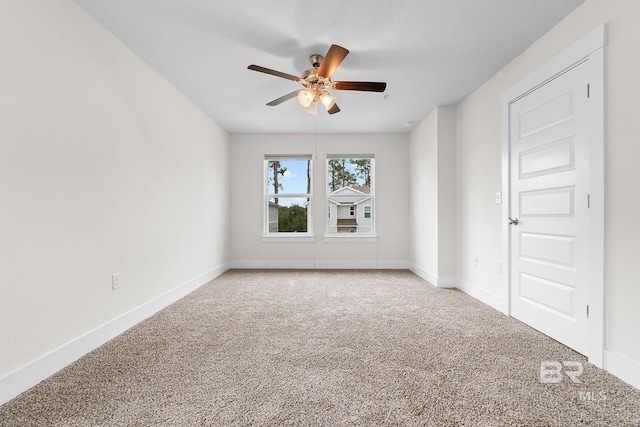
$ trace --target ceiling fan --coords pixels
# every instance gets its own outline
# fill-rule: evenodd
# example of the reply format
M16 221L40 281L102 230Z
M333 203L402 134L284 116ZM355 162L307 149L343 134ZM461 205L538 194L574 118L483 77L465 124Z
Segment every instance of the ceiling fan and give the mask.
M317 114L317 104L319 100L330 114L335 114L341 110L336 104L336 98L329 93L327 89L338 90L385 92L386 82L332 81L331 76L348 54L348 50L340 46L333 44L324 57L318 54L310 55L309 60L313 67L303 72L300 77L255 65L249 65L248 69L272 75L294 81L302 84L302 88L282 96L266 104L273 107L297 96L300 103L309 114Z

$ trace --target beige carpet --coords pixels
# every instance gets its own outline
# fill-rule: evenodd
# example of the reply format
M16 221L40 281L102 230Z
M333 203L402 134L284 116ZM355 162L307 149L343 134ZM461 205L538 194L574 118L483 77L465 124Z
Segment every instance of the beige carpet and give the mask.
M350 425L501 426L640 426L640 391L587 363L584 357L524 325L455 290L437 289L407 271L258 271L232 270L122 335L0 408L0 426L227 426L240 425L343 426ZM582 362L584 371L575 384L565 375L560 384L540 383L540 364L545 361Z

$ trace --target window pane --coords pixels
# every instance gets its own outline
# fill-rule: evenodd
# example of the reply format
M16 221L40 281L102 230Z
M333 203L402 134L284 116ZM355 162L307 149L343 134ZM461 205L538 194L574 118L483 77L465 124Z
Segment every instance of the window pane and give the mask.
M307 232L308 204L307 199L301 198L285 198L273 198L269 199L268 228L269 233L296 232Z
M332 159L328 160L328 192L333 193L343 188L349 187L368 194L371 183L371 168L372 158L344 158L342 159Z
M336 156L327 158L327 203L329 207L328 233L346 233L369 234L374 233L373 212L373 166L374 160L373 156L340 158Z
M311 189L310 182L310 160L268 160L268 194L275 194L284 193L293 194L309 194Z

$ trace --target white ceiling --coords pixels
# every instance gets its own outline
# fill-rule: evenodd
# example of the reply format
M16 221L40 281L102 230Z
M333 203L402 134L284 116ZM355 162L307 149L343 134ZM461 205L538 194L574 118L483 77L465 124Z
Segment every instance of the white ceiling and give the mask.
M75 0L87 11L230 133L311 133L317 131L323 133L361 132L390 133L407 132L427 116L437 105L455 105L581 4L585 0L283 0ZM265 106L267 102L299 88L296 82L248 70L251 63L298 76L310 66L308 56L315 53L324 55L332 43L348 48L351 52L333 75L333 80L387 81L385 93L334 91L342 112L329 116L320 106L317 117L306 113L295 98L275 107Z

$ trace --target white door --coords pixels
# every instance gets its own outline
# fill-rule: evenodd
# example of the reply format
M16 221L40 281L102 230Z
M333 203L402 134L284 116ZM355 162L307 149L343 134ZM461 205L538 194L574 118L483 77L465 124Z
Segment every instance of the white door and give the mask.
M585 355L588 350L588 327L587 323L589 242L590 236L588 212L589 196L589 173L588 90L584 65L579 65L511 104L509 112L510 174L510 258L510 302L512 315L547 335Z

